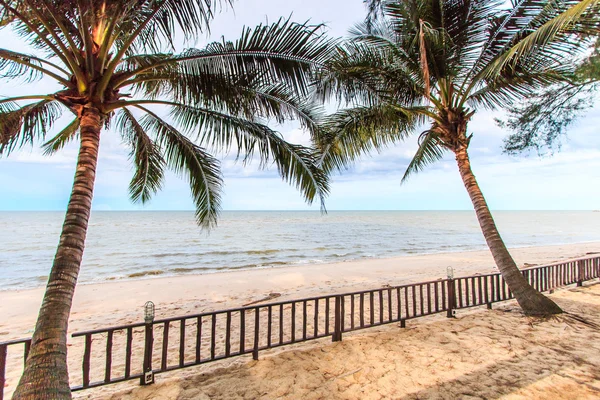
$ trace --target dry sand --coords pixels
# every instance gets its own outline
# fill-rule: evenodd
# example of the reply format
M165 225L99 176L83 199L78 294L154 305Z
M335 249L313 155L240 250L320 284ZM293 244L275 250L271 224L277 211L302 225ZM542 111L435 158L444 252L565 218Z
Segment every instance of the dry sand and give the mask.
M356 332L345 337L343 342L333 343L326 341L316 344L293 347L289 350L265 352L259 361L244 360L229 366L213 365L162 375L156 385L123 390L110 395L109 388L86 394L89 398L146 400L171 399L427 399L600 399L600 329L563 316L547 320L533 319L523 316L513 301L494 310L459 311L458 318L450 320L438 316L409 322L406 329L391 325L385 328ZM600 324L600 284L586 287L559 291L551 296L567 311L579 315L596 324Z
M142 306L147 299L157 304L157 318L175 316L240 306L266 297L273 292L281 293L279 300L291 299L421 281L445 277L447 266L454 267L456 276L496 271L488 251L402 257L329 264L221 273L209 275L170 277L89 285L81 285L77 288L69 329L73 332L142 321ZM258 363L248 363L244 357L176 372L170 376L181 376L200 371L208 372L209 382L220 381L219 374L228 374L232 380L224 388L214 383L210 398L223 390L223 399L245 394L250 398L298 397L290 390L298 391L298 396L310 397L311 382L329 388L314 398L323 398L332 389L331 385L346 384L349 378L339 376L353 371L345 361L364 359L364 366L356 366L357 381L348 385L364 386L365 394L353 390L345 395L343 390L337 396L341 398L368 398L376 393L378 387L391 379L390 375L380 376L374 371L396 365L407 366L406 357L395 357L402 350L394 344L400 340L410 340L412 344L403 347L419 349L420 335L428 337L427 328L422 331L407 329L400 338L397 331L386 329L376 334L370 330L348 337L348 346L356 343L357 348L332 345L326 340L312 342L300 348L315 348L307 353L282 353L272 358L267 355L277 354L274 350L267 353L265 360ZM0 341L30 336L42 295L43 289L0 292ZM512 253L520 266L549 263L600 251L600 243L581 244L514 249ZM450 364L434 365L436 375L424 372L423 359L415 353L416 365L406 367L415 371L408 375L424 389L446 374L445 370L458 368L455 363L462 365L464 356L460 356ZM199 378L192 378L190 387L184 382L170 384L171 395L166 392L159 398L205 398L193 383ZM73 382L80 384L82 341L70 339L70 366ZM133 385L133 381L124 384L80 392L76 396L94 398ZM6 393L13 392L20 371L9 368ZM296 378L296 359L306 357L308 370L314 370L318 377L305 375L301 365ZM443 360L449 350L435 347L441 343L431 342L425 352L439 352ZM386 354L387 360L376 355L371 359L370 342ZM441 334L457 321L439 321L432 325L440 324ZM269 383L273 375L280 376L287 382L274 386ZM459 367L460 375L477 373L465 367ZM156 386L151 391L139 391L140 399L162 386ZM92 374L101 374L103 366L100 361ZM312 353L324 356L321 361L308 357ZM124 351L120 342L115 344L115 353ZM403 379L394 381L393 387L407 384ZM403 397L388 390L384 397ZM367 376L373 387L360 380L360 376ZM494 323L497 312L493 312L488 324ZM297 379L307 383L298 386L292 383ZM423 392L421 398L431 398L431 393ZM176 391L186 392L192 392L179 397ZM215 368L230 368L218 373ZM461 338L471 344L468 335ZM487 345L489 341L484 341L476 346ZM20 362L13 357L13 366ZM281 357L287 361L277 364ZM486 368L487 361L483 361L482 368ZM436 358L427 357L429 363ZM160 381L167 375L159 375ZM279 386L287 389L281 392Z

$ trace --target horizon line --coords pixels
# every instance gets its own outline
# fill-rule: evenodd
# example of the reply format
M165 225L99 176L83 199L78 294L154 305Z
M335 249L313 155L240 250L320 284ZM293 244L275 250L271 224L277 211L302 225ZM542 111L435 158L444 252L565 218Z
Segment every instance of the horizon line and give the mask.
M315 212L319 213L338 212L390 212L394 211L401 212L413 212L417 211L424 212L450 211L457 212L476 212L472 209L329 209L324 212L320 210L292 209L225 209L220 212ZM91 212L195 212L194 209L177 210L169 209L142 210L132 209L118 209L110 210L104 209L96 210L92 209ZM581 211L600 212L600 209L491 209L491 211ZM0 212L66 212L66 209L49 209L27 210L4 210L0 209Z

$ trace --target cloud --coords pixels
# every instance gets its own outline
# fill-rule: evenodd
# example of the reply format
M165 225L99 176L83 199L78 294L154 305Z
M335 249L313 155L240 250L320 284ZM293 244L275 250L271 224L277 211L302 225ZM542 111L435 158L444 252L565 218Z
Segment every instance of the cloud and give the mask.
M501 209L595 209L600 195L599 169L600 165L600 107L595 107L572 126L560 152L551 157L540 158L536 155L512 157L502 154L502 140L508 133L495 124L494 117L502 116L501 112L479 111L469 125L469 132L474 134L470 150L473 170L491 207ZM402 174L417 149L417 133L403 143L364 157L347 171L332 178L331 193L327 201L328 209L472 209L451 154L410 179L405 185L400 185ZM15 153L11 157L0 159L0 210L30 210L47 209L64 210L71 188L78 146L72 143L53 157L44 157L38 148ZM315 23L328 22L331 36L341 36L364 15L364 4L361 0L343 1L291 0L287 1L249 0L235 4L235 14L229 10L217 15L211 29L212 36L198 41L197 45L219 39L221 35L233 40L240 36L242 25L253 26L266 20L273 22L282 15L287 16L293 12L292 20ZM103 131L101 138L100 155L93 209L194 209L186 181L171 173L167 174L163 190L147 205L131 204L128 198L128 185L132 175L129 152L115 131ZM226 209L318 209L318 205L307 206L298 191L282 181L273 165L262 169L257 159L245 165L232 153L218 154L225 177L223 204ZM5 81L1 90L3 95L47 93L57 90L57 85L45 80L32 85ZM290 142L309 145L309 137L296 122L273 126ZM21 49L22 44L13 33L2 31L4 42L11 49Z

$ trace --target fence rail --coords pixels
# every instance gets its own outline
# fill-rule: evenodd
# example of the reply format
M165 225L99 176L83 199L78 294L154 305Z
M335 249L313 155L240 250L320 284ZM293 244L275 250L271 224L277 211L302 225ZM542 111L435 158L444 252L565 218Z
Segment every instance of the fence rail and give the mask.
M70 346L70 361L79 361L80 369L71 367L72 391L80 390L139 378L141 384L152 383L155 374L251 353L256 360L260 351L290 344L328 337L340 342L344 333L397 322L403 328L407 320L444 312L451 318L455 310L487 305L490 309L493 303L512 299L513 295L499 273L438 280L370 290L271 303L156 320L149 323L138 323L74 333L71 338L83 341L83 346ZM600 257L591 257L522 269L522 274L535 289L545 291L573 284L582 285L584 281L600 277ZM29 338L0 343L0 400L3 400L7 365L14 369L23 364L32 343ZM22 352L7 351L21 347Z

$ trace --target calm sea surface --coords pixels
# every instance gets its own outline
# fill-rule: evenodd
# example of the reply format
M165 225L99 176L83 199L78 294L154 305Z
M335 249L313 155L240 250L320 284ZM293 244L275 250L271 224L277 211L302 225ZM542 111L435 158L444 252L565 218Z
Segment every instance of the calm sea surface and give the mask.
M95 212L91 218L80 281L86 283L123 279L138 279L143 277L207 273L225 270L248 269L333 262L369 258L382 258L402 255L485 249L485 244L473 211L334 211L325 215L315 212L272 211L268 212L230 212L223 213L217 228L206 235L195 225L193 212ZM60 212L0 212L0 290L37 287L45 284L57 243L64 213ZM600 212L584 211L500 211L493 214L508 246L531 246L600 241Z

